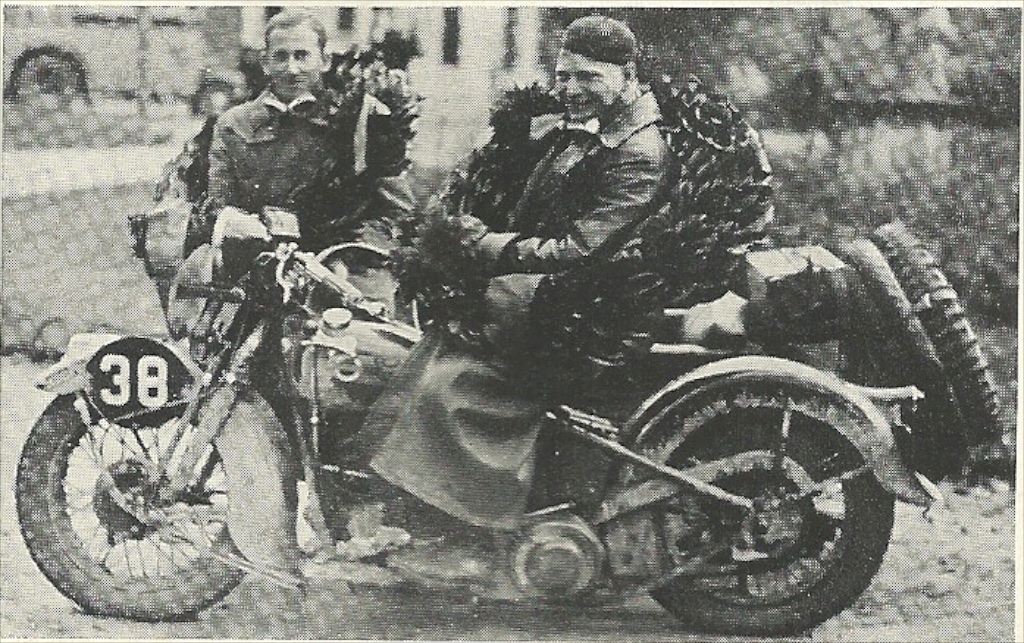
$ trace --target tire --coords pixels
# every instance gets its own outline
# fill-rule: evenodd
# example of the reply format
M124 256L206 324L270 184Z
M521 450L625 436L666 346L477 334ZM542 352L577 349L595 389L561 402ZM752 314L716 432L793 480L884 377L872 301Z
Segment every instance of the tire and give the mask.
M913 414L902 418L911 428L911 448L907 455L915 469L935 480L961 472L968 451L963 416L948 373L944 367L932 342L883 254L873 243L865 239L859 239L838 251L843 259L856 270L857 278L849 283L847 329L842 340L844 361L841 374L852 382L872 386L900 386L912 383L926 394Z
M94 531L87 541L76 528L71 514L79 515L77 509L71 507L66 496L74 484L69 479L69 463L83 441L87 429L74 405L72 395L56 398L43 413L31 431L22 452L17 472L16 503L22 534L34 562L52 584L89 614L118 617L142 621L168 621L188 618L219 601L241 582L244 573L206 556L198 556L183 568L173 559L177 550L168 544L171 570L164 564L165 575L160 576L160 562L156 562L157 576L134 577L130 557L130 537L121 545L127 571L115 571L92 555L89 548L96 545L96 536L105 533ZM144 539L137 541L138 562L146 566ZM222 545L233 549L225 528ZM113 544L104 555L104 561L111 556L117 546ZM88 504L95 507L99 494L95 492ZM166 553L165 543L156 543L155 547ZM151 561L158 559L157 552L151 552Z
M84 67L76 58L65 53L59 52L44 51L34 53L17 62L11 76L10 91L11 99L24 100L31 96L44 95L54 95L66 99L77 97L89 99Z
M915 303L916 315L935 347L940 361L945 369L961 412L968 445L977 446L1000 441L1003 429L999 420L1000 406L988 364L958 296L935 258L900 220L878 227L870 237L885 256L910 300Z
M823 510L802 506L795 551L782 551L763 561L739 563L741 572L731 577L679 578L651 593L653 598L690 628L711 633L762 636L793 634L811 629L853 604L869 585L881 565L888 546L894 519L894 496L884 490L873 475L866 473L830 483L831 494L842 494L842 518L824 517ZM856 422L841 404L804 391L786 391L776 384L730 384L699 391L685 409L662 419L650 442L641 450L653 459L682 467L746 452L774 452L785 410L775 401L786 397L793 405L786 455L809 477L804 484L830 479L864 465L864 459L854 444L824 420ZM760 495L774 484L756 476L781 475L774 471L733 472L713 481L724 489L748 496ZM782 578L788 585L792 574L814 569L802 553L819 564L819 569L778 596L756 596L758 588L771 590L770 578ZM696 501L706 507L707 529L712 532L734 519L714 501ZM664 542L685 551L679 540L665 536ZM694 525L693 513L683 513L687 522ZM714 584L733 581L737 582L734 588ZM667 525L668 508L660 519Z

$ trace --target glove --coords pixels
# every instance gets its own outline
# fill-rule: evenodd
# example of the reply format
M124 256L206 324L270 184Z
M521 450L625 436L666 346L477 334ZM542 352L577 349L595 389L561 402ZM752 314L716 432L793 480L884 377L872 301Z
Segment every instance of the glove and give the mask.
M226 206L218 214L212 235L212 242L215 248L222 246L225 239L245 240L250 239L268 241L272 239L266 227L261 223L256 215L232 206Z

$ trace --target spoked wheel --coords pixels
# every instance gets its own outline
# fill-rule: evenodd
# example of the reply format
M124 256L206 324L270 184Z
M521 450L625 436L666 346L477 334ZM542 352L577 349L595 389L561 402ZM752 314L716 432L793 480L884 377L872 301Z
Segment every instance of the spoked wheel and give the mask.
M695 575L680 576L652 593L652 597L681 620L701 631L751 635L793 634L817 625L851 605L869 584L882 563L892 529L894 499L873 477L856 448L827 421L845 421L843 408L815 395L748 389L713 392L695 402L693 414L674 420L677 430L667 430L643 449L649 456L679 468L697 467L703 478L726 490L754 501L749 510L702 497L682 496L663 504L654 516L675 567L696 569Z
M196 468L188 488L170 497L152 471L184 447L183 441L176 450L170 442L177 421L173 419L156 427L125 427L112 424L86 425L71 396L58 397L41 415L24 446L17 474L16 499L22 534L35 563L54 586L89 613L148 621L181 619L192 615L224 597L243 579L244 573L217 560L215 552L234 553L226 525L228 495L227 480L219 456L213 448Z

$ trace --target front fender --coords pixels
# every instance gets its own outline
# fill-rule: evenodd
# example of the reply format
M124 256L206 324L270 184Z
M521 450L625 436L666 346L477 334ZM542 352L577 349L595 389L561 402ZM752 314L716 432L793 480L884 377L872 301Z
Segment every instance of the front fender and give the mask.
M852 423L830 423L856 447L882 486L905 502L924 506L929 505L936 499L934 490L904 463L887 418L867 396L862 388L856 387L833 375L800 363L780 358L761 356L743 356L712 362L687 373L669 383L645 401L623 427L623 439L626 444L642 445L661 419L685 403L694 392L714 383L725 382L740 385L744 383L772 383L803 392L825 397L840 404L856 421Z
M233 542L248 560L286 572L296 572L299 552L295 528L296 523L298 463L291 450L287 435L269 404L258 394L251 390L239 391L228 386L216 391L207 404L201 421L200 432L215 432L214 442L223 464L228 483L229 503L228 529Z
M87 367L95 355L109 345L128 338L127 336L109 333L78 333L72 337L64 354L59 361L45 370L36 378L34 385L41 390L58 395L72 394L81 391L89 390L92 383ZM198 380L203 372L187 353L175 344L148 338L134 338L141 342L151 342L169 351L194 380Z

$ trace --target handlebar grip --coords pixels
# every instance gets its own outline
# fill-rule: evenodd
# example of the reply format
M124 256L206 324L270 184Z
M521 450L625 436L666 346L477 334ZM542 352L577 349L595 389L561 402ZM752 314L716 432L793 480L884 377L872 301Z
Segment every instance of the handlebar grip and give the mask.
M344 298L346 302L353 303L357 303L363 300L363 293L345 280L341 280L328 271L326 274L314 275L321 284L329 288Z

